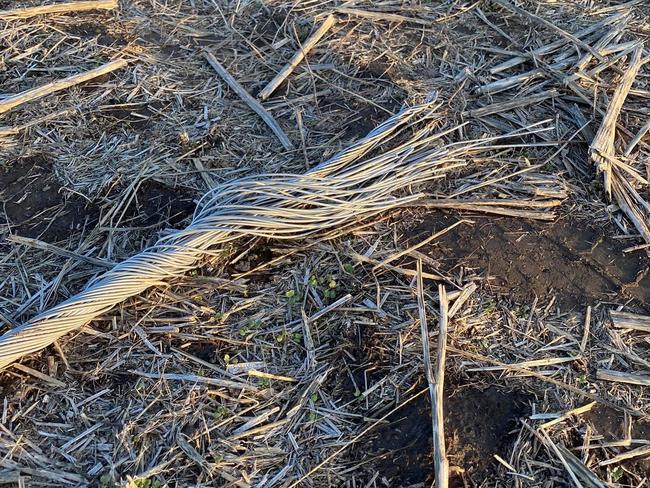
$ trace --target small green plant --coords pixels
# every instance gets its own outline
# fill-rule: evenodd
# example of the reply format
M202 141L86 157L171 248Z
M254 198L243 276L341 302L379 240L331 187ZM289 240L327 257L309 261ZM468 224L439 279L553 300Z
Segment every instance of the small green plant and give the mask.
M313 287L315 288L318 284L318 280L316 276L314 275L313 275L309 278L308 282L309 286Z
M247 322L247 328L251 330L255 330L260 328L262 324L262 322L260 320L256 319L249 319Z
M363 394L358 388L356 389L355 390L354 395L357 400L359 400L363 399Z
M318 399L318 395L316 392L311 394L310 398L312 402L316 402Z
M230 413L229 409L225 406L223 405L219 405L215 410L214 414L215 418L215 420L218 420L224 418Z
M262 378L260 381L260 386L264 388L266 388L270 387L270 380L266 378Z
M292 305L298 302L299 298L299 296L295 290L291 289L286 291L285 296L286 299L288 304Z
M317 413L313 411L310 411L309 416L309 421L315 421L319 419L319 417Z
M115 488L116 486L113 480L113 478L109 473L105 473L100 476L100 477L98 481L98 487L101 488Z
M520 318L526 318L529 316L530 312L530 307L527 305L523 305L519 307L518 307L513 310L514 315Z
M336 296L337 283L335 279L331 278L328 283L327 287L324 291L324 296L327 298L335 298Z
M209 322L213 324L218 324L222 323L224 318L224 314L220 312L217 312L209 318Z
M225 353L223 357L223 360L225 364L230 364L232 360L232 359L230 355L231 354Z
M485 304L483 308L484 314L488 315L492 314L496 309L496 302L494 301L490 300L485 303Z
M303 334L299 332L296 332L292 334L292 340L297 343L299 344L302 343L303 338Z
M622 479L624 473L622 468L620 466L616 466L611 472L611 477L613 482L617 482Z
M355 270L354 266L350 263L347 263L343 265L343 268L346 273L354 276Z
M584 372L580 374L577 379L578 383L584 385L588 383L588 381L586 373L584 373Z
M134 481L134 485L138 488L161 488L162 484L159 480L154 479L153 481L149 479L139 479Z

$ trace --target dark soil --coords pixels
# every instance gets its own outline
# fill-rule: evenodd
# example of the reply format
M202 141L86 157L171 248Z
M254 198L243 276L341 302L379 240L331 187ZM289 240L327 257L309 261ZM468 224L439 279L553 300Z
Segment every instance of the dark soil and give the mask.
M121 46L126 45L127 41L121 36L115 36L111 34L107 25L111 25L109 18L106 18L107 24L105 25L95 21L93 22L79 22L78 24L70 25L65 28L70 35L77 36L83 39L90 39L97 38L99 44L110 46Z
M644 308L650 307L650 277L648 256L642 252L624 254L622 250L632 244L627 241L613 239L614 231L604 227L598 228L566 218L550 223L541 223L521 219L472 216L475 224L458 226L423 249L426 254L440 263L443 270L456 276L462 269L465 275L474 274L487 278L486 285L494 292L512 297L516 301L529 301L537 297L541 299L556 296L559 304L566 308L584 308L588 303L631 298ZM412 236L411 243L416 243L436 231L443 229L458 219L431 214L407 234Z
M0 214L0 224L8 224L13 233L26 237L38 238L50 242L61 241L70 236L71 232L78 231L85 227L93 227L98 220L99 212L98 208L81 197L64 192L52 173L52 163L44 156L32 156L8 162L0 168L0 200L2 207Z
M554 295L561 307L583 309L587 304L602 300L632 299L641 307L650 308L650 277L646 274L650 263L644 253L623 254L622 249L631 245L628 241L613 240L614 231L604 226L600 229L566 218L550 223L531 222L520 219L471 216L475 224L459 226L420 250L439 263L439 270L453 277L473 275L484 278L484 286L517 302L530 301L536 297L547 302ZM507 460L512 447L517 420L528 412L528 398L520 393L508 392L496 386L483 390L474 387L455 384L451 381L445 388L445 428L447 452L454 480L450 486L474 486L494 476L498 465L494 458L495 453ZM428 396L423 395L388 419L390 423L378 429L371 440L362 447L356 457L374 458L373 468L389 480L392 486L403 486L432 481L433 463L431 456L431 416ZM404 247L418 242L459 220L451 215L427 214L416 227L402 230L409 238ZM622 417L614 410L607 414L594 410L588 420L609 440L623 438ZM633 436L637 438L650 438L650 425L636 424ZM636 472L649 469L642 461L630 461ZM366 369L375 363L365 356Z
M350 138L355 140L363 138L375 128L385 121L387 117L387 113L372 105L366 104L359 104L353 107L356 114L344 123L345 137ZM382 104L389 110L398 111L401 104L395 100L391 100Z
M173 227L178 226L192 215L195 208L194 197L192 193L181 188L175 188L154 180L146 180L139 186L136 196L127 213L127 218L131 217L128 225L135 226L149 226L161 224Z
M347 368L341 367L331 373L327 381L328 388L336 389L336 394L345 402L350 402L355 400L360 392L365 390L367 386L373 384L381 378L381 371L389 365L382 354L382 350L379 346L381 340L377 335L377 326L373 323L357 324L339 331L329 339L333 349L338 346L337 353L340 359L332 361L341 365L346 364Z
M528 398L520 393L509 392L494 386L482 390L474 386L463 386L448 384L445 388L445 430L447 454L450 465L450 487L463 487L465 482L477 484L495 474L498 464L492 455L498 454L507 459L511 446L515 439L515 430L519 418L528 413ZM425 393L387 419L389 423L377 429L369 445L361 447L371 452L365 456L376 457L375 469L392 482L390 486L404 486L425 482L430 485L433 474L431 412L429 397Z
M603 436L602 442L607 442L620 441L626 438L626 433L625 420L622 413L606 406L598 405L584 415L583 419L593 427L596 434ZM632 459L622 463L623 467L629 469L633 472L650 478L650 458L647 457L643 458ZM633 419L631 433L633 439L650 440L650 423Z

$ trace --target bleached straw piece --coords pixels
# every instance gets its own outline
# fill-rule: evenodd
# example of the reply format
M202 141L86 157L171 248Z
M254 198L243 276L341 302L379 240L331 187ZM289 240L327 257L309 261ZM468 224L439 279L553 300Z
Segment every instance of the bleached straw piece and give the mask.
M86 1L78 1L22 8L5 10L0 10L0 19L7 20L11 20L24 19L40 15L48 14L77 12L93 10L110 10L118 7L118 0L90 0Z
M599 463L600 467L618 463L637 457L650 455L650 445L643 445L628 451L619 454Z
M591 145L590 150L592 159L598 166L598 170L604 173L604 183L607 194L611 197L612 189L612 160L615 156L615 152L614 143L616 131L616 124L624 103L631 88L643 63L642 56L644 47L640 46L635 51L633 55L628 68L621 80L610 102L605 116L598 132Z
M332 15L329 15L316 31L308 38L302 46L292 57L289 61L261 91L258 95L258 98L263 101L267 99L277 88L293 71L305 57L306 55L335 24L337 19Z
M630 313L613 310L610 310L609 314L613 326L617 328L634 330L644 332L650 333L650 316Z
M605 369L598 369L596 372L596 378L600 380L644 386L650 386L650 376L624 372L620 371Z
M448 302L444 286L440 285L439 290L440 314L436 368L434 374L430 356L429 332L428 327L422 275L422 261L418 260L416 264L416 271L417 275L416 288L423 353L424 371L428 386L432 411L431 415L432 421L433 453L434 462L435 484L436 488L444 488L448 487L449 467L445 447L443 401L444 377L446 350L448 311Z
M118 59L105 64L97 68L62 79L51 82L39 87L24 91L18 94L0 100L0 114L5 113L15 108L24 104L44 97L51 94L71 87L93 79L127 66L128 61L122 59Z
M235 79L218 61L212 53L205 51L203 53L205 58L211 66L239 97L256 113L257 113L277 137L285 149L290 150L294 148L294 146L288 137L271 114L240 85Z
M444 431L444 415L443 410L444 388L444 379L446 359L448 321L448 299L444 285L438 285L439 292L440 310L438 342L435 381L435 397L436 403L434 427L434 449L435 471L436 487L445 488L448 486L449 473L449 465L446 453Z

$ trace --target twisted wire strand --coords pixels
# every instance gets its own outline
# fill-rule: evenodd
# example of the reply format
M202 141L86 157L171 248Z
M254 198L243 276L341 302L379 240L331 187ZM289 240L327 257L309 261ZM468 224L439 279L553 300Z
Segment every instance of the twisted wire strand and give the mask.
M440 177L453 169L466 165L470 154L496 147L494 138L443 145L442 138L459 127L441 129L443 117L435 112L439 105L432 101L403 110L374 129L364 138L302 175L290 174L268 174L245 177L223 183L205 194L199 202L189 226L162 237L152 246L118 264L113 268L89 282L84 290L0 336L0 369L25 356L46 347L62 336L81 327L123 301L167 280L190 271L206 253L243 236L255 236L277 239L292 239L303 238L322 231L347 225L359 218L370 217L390 209L414 203L424 196L420 193L394 194ZM410 139L395 147L387 147L389 143L408 129L415 129ZM507 136L527 134L547 130L535 124ZM364 159L373 150L380 154Z

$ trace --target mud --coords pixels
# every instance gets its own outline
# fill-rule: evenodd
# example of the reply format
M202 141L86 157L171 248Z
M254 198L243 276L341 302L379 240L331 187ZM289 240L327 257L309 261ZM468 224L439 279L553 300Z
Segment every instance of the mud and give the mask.
M614 231L604 226L598 229L587 224L567 218L560 219L553 223L543 223L511 218L473 217L474 224L458 226L425 248L424 252L439 263L441 271L456 276L462 271L464 275L476 275L485 279L485 286L495 293L512 297L516 301L523 302L555 296L561 306L568 309L579 308L598 301L619 301L626 298L631 299L644 308L650 307L650 280L648 256L642 252L624 254L623 249L631 245L628 241L613 239ZM433 214L426 217L408 233L410 243L415 243L459 219L450 216L442 217Z

